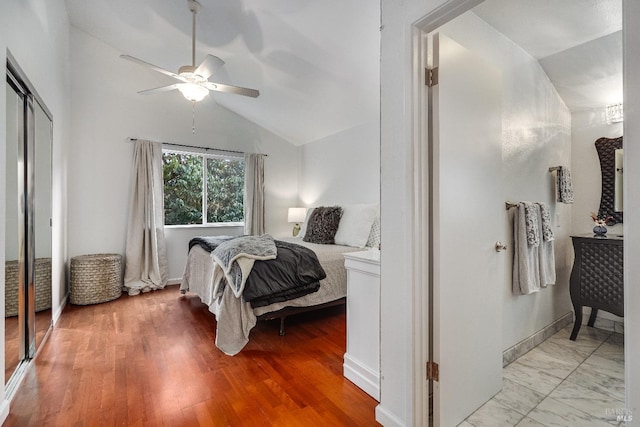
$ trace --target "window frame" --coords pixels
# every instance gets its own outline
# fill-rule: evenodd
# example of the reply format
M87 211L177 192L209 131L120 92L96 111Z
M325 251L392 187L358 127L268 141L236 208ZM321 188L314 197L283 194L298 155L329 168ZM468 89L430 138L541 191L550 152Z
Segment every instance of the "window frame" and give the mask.
M208 152L208 150L186 149L167 148L163 147L162 154L169 153L197 156L202 159L202 222L195 224L180 224L164 225L165 228L173 228L177 229L184 228L221 228L244 227L245 221L221 222L207 222L207 213L208 203L207 198L208 192L207 179L207 159L224 159L244 162L244 156L240 155L226 154L217 153L213 154ZM243 206L245 196L243 188ZM163 223L164 221L164 208L163 210ZM163 193L164 191L164 179L163 181Z

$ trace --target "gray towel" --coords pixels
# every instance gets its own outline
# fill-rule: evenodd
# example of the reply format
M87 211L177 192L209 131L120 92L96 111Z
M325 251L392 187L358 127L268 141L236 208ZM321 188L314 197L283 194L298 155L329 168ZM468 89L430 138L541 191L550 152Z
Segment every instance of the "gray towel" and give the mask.
M556 279L555 262L553 234L550 227L549 213L547 205L543 203L536 203L540 213L541 219L540 223L541 233L543 237L538 248L538 261L540 288L544 288L555 283ZM544 214L542 210L546 210L546 219ZM548 230L545 233L545 223Z
M528 294L540 291L540 279L539 275L540 269L538 255L539 247L528 244L528 226L526 218L526 203L520 203L517 204L513 219L514 245L514 257L512 277L512 286L514 294Z
M551 226L551 218L549 206L543 202L536 202L540 210L541 225L542 231L543 240L547 242L554 240L554 235Z
M521 202L524 206L524 210L526 227L526 240L529 246L538 247L540 240L538 214L539 210L537 206L532 202Z
M553 235L548 236L551 231L548 208L544 203L521 202L517 205L513 220L514 242L514 259L512 276L513 278L512 287L514 294L528 294L537 292L551 284L555 284L556 278ZM529 230L534 224L537 228L537 236L543 235L543 239L538 239L538 245L529 244ZM543 228L544 223L549 228L546 238ZM546 212L547 220L544 219L543 208Z
M574 202L574 196L571 177L570 171L567 167L563 166L559 166L557 173L557 183L556 187L557 195L557 201L563 203L569 204Z

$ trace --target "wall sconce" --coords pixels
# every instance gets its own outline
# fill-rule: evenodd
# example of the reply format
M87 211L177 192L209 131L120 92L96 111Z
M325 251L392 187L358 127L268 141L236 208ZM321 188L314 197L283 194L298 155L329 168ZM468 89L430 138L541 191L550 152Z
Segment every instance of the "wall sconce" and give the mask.
M623 115L623 103L608 105L606 108L606 120L608 124L622 122L624 118Z
M295 223L293 230L293 237L297 236L300 230L300 223L305 221L306 218L307 208L294 208L288 208L288 223Z

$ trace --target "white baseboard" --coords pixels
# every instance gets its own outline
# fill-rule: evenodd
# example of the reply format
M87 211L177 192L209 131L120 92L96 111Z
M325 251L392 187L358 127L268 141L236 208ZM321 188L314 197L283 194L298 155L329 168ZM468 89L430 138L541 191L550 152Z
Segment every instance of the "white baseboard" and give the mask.
M5 398L0 405L0 425L2 425L7 418L9 414L10 406L10 401L6 399Z
M397 416L391 412L387 410L381 404L376 406L375 411L375 418L377 422L381 424L385 427L405 427L405 423Z
M552 323L529 337L528 337L515 345L503 351L503 367L506 366L538 345L568 325L572 323L573 319L573 312L568 312Z
M180 285L182 281L182 278L174 278L172 279L168 279L167 281L167 285Z
M69 293L67 293L64 298L60 306L53 315L52 318L52 324L55 326L63 311L67 304L69 296Z
M380 401L380 379L379 374L367 366L364 365L346 353L344 356L343 375L361 389L378 401Z

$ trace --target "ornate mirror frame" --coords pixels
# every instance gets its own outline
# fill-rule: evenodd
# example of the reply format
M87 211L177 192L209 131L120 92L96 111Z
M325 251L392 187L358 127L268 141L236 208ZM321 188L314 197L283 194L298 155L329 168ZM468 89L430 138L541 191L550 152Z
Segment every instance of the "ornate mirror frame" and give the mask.
M623 222L623 212L617 212L614 210L615 196L615 150L623 148L623 137L613 138L608 138L604 137L596 140L595 145L599 158L600 162L602 181L601 200L598 215L601 219L609 216L613 218L606 225L612 225Z

